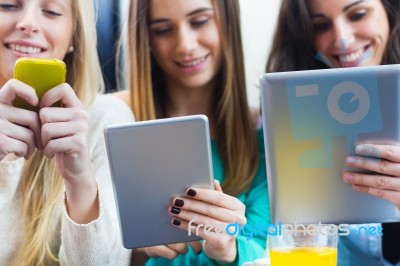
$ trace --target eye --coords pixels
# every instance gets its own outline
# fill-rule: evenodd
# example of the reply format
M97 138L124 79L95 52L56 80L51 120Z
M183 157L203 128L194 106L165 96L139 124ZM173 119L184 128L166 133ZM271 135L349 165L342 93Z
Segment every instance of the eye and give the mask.
M200 27L208 23L209 19L207 18L203 19L205 18L201 19L198 19L191 22L191 25L194 27Z
M155 35L160 36L165 36L172 32L172 27L161 27L163 28L159 27L161 28L154 28L152 31Z
M330 28L330 24L326 22L324 23L314 23L313 26L314 31L318 32L322 32L328 30Z
M367 12L365 11L361 11L363 12L358 12L354 14L351 15L350 18L351 21L358 21L364 18L367 14Z
M13 10L18 8L18 5L8 4L0 4L0 10L4 10L6 11Z
M54 17L62 16L62 14L58 12L52 11L54 10L47 9L43 9L42 12L43 12L49 16Z

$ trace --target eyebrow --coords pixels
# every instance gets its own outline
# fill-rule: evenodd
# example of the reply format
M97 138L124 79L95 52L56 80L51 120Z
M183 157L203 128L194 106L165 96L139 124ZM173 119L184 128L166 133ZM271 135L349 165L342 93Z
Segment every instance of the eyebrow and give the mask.
M190 12L191 13L186 14L187 17L193 16L193 15L204 12L213 10L213 8L205 7L204 8L200 8ZM170 20L166 18L157 18L159 19L154 19L149 21L149 25L153 25L159 23L167 22Z
M346 12L348 10L352 7L359 4L368 1L366 0L360 0L355 2L354 2L346 6L342 9L342 12ZM325 15L321 14L315 14L311 16L311 20L312 19L319 17L325 17Z

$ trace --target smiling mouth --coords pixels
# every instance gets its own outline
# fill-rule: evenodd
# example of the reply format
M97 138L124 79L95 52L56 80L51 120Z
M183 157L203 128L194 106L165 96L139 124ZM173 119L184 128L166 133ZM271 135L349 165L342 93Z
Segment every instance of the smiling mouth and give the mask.
M44 49L37 47L28 46L13 44L7 44L6 46L7 48L20 53L29 54L36 54L40 53L44 51Z
M345 54L335 55L334 58L343 64L353 63L358 62L360 62L366 59L364 55L369 54L370 54L371 47L369 45L367 46L359 49L350 53Z
M182 67L192 67L198 65L202 63L206 60L209 55L206 55L206 56L192 60L188 61L176 61L176 65L177 64Z

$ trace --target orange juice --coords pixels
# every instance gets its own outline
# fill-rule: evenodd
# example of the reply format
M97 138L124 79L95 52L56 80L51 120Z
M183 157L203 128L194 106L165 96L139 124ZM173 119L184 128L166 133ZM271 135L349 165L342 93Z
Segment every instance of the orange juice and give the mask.
M330 247L297 247L293 248L272 248L270 251L271 266L336 266L337 262L337 249Z

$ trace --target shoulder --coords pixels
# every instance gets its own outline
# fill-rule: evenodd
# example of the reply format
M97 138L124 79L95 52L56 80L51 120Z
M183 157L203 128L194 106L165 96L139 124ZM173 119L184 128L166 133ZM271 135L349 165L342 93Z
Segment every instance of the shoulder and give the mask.
M91 121L96 122L104 121L106 123L121 123L134 121L134 116L130 108L123 102L118 98L111 94L105 94L101 95L97 95L93 103L89 106L88 111Z
M128 106L131 106L130 93L130 91L128 90L121 90L123 91L119 91L111 94L113 95L117 98L121 100L123 102Z

